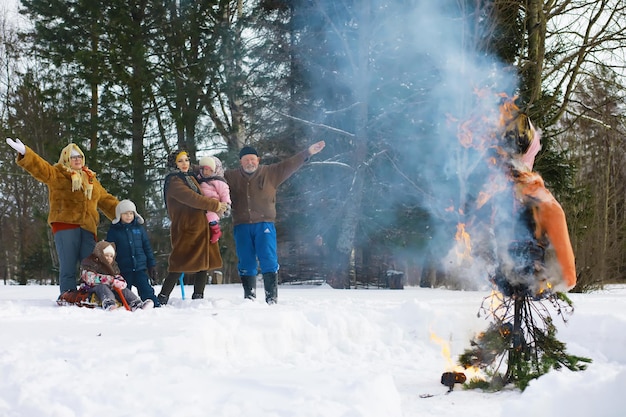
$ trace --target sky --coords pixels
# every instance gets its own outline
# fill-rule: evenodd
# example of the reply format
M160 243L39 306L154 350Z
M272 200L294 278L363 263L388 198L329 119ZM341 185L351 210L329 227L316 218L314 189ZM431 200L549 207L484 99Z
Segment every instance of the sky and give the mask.
M179 287L173 291L170 304L163 308L133 312L56 306L58 287L0 285L0 417L168 416L271 417L391 417L576 416L612 417L623 416L626 369L626 284L587 294L570 294L576 308L566 323L557 317L557 338L567 344L567 352L594 360L584 372L552 371L533 381L523 393L513 387L494 393L464 389L459 385L451 392L439 382L443 372L450 370L441 345L433 341L432 334L448 342L453 360L468 346L471 337L486 328L489 321L476 315L487 292L406 287L402 290L335 290L328 286L279 286L279 304L270 307L262 300L244 301L240 284L208 285L203 300L182 299Z

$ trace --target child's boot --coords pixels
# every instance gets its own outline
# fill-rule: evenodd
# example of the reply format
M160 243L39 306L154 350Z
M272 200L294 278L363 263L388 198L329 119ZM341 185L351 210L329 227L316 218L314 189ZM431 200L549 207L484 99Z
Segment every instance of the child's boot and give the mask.
M117 304L115 300L109 298L105 298L102 302L102 308L105 310L109 311L113 310L117 308Z
M132 312L140 308L142 308L142 303L141 299L137 298L139 299L133 300L133 301L129 303L129 306Z
M216 243L222 235L222 232L218 223L216 222L212 222L209 224L210 232L210 243Z

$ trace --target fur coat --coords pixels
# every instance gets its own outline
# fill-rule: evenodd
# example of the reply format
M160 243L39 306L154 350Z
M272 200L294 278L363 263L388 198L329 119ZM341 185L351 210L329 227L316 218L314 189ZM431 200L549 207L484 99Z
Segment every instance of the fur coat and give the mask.
M218 200L205 197L199 193L199 185L191 173L186 176L196 186L197 192L190 187L184 177L185 175L179 171L166 177L165 196L168 215L171 221L170 230L170 237L172 250L169 257L168 272L180 272L193 273L222 267L222 260L218 243L210 244L210 232L208 223L205 215L206 211L219 211L219 204Z
M70 172L60 163L52 165L39 156L31 148L27 147L25 155L18 154L17 164L31 174L34 178L48 186L49 204L48 222L51 226L55 222L75 224L97 236L97 227L99 223L98 208L111 220L115 218L115 209L119 201L104 189L94 175L91 179L93 187L90 198L81 190L72 191L72 181Z

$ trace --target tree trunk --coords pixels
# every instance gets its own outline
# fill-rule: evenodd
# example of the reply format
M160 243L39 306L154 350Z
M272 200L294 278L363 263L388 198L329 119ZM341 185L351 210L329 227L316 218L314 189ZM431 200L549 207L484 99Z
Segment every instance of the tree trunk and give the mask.
M364 188L364 181L368 148L368 134L367 130L368 114L369 78L369 31L371 27L370 4L367 0L361 6L359 23L359 49L357 53L358 62L353 70L355 81L353 85L353 89L355 100L358 104L355 119L355 135L352 165L355 167L352 185L345 201L343 219L339 232L336 247L335 259L330 284L335 288L349 288L352 280L357 277L352 276L355 270L354 259L355 242L360 220L362 216L362 204Z

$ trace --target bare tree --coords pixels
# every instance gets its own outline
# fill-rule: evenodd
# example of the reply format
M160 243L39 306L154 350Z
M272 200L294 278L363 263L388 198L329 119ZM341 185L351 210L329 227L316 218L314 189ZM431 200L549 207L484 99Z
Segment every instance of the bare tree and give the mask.
M570 221L579 274L579 288L587 289L623 280L623 276L626 259L623 248L626 241L626 178L626 145L623 140L626 129L626 121L622 113L626 104L622 91L616 87L615 75L606 68L601 67L587 85L578 87L574 92L568 113L562 121L570 127L563 132L563 141L578 167L575 192L567 200L567 209L572 215Z

